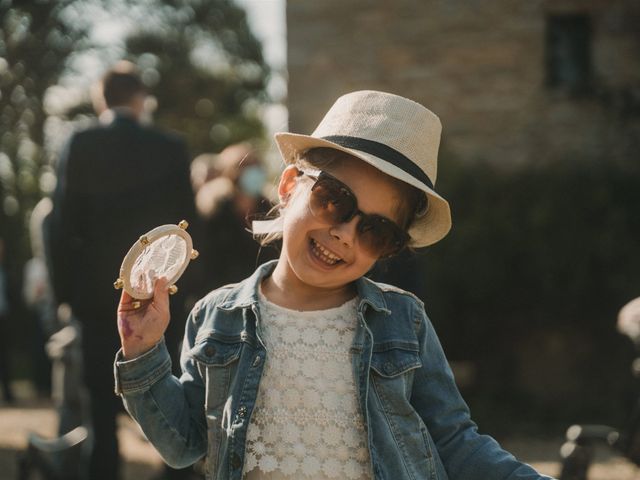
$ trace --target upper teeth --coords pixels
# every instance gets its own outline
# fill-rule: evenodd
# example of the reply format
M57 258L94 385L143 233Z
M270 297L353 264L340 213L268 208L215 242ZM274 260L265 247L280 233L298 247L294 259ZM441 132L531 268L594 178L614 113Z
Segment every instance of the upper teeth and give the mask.
M314 240L313 241L313 245L322 255L326 257L333 262L338 262L336 261L341 260L341 258L337 256Z

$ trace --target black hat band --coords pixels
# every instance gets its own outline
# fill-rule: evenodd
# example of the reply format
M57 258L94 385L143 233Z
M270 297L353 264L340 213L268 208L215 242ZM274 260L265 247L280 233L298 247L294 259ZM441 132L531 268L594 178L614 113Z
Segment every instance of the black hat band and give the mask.
M417 165L402 153L384 144L374 141L357 137L336 135L334 136L325 136L320 138L337 144L343 147L358 150L373 155L382 159L401 169L408 174L425 184L431 189L434 189L433 183L429 178L424 171L420 169Z

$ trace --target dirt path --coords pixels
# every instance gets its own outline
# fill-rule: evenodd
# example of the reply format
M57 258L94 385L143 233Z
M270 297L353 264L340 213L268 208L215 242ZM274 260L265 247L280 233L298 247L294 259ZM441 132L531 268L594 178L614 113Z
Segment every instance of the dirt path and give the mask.
M15 480L17 473L17 457L26 446L28 432L36 432L49 438L55 433L55 412L46 404L19 407L0 407L0 480ZM143 438L135 424L127 417L123 415L119 420L119 436L125 461L124 480L150 480L159 472L162 463L157 453ZM561 443L561 439L547 441L517 438L502 442L503 446L524 461L533 465L541 472L550 475L558 475L558 448ZM640 480L640 473L629 463L618 457L612 456L603 456L598 459L598 463L592 467L590 480Z
M41 406L15 408L11 407L0 408L0 480L14 480L17 476L17 456L26 448L28 433L35 432L50 439L55 434L56 424L55 412L49 407ZM124 480L149 480L160 471L162 462L159 456L150 444L143 439L136 426L127 416L123 415L119 418L119 430L118 434L125 461L124 468Z

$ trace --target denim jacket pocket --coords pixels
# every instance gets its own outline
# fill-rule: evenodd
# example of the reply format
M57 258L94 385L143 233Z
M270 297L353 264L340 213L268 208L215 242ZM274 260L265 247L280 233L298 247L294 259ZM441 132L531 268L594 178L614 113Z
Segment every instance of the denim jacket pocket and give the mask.
M381 408L388 413L399 415L409 415L415 411L410 404L414 370L422 366L417 345L403 344L398 345L393 343L374 347L371 362L371 381L375 392L379 399Z
M223 340L210 336L197 343L191 350L190 354L195 360L199 371L205 383L205 413L207 425L208 448L205 466L207 479L216 478L220 458L221 446L225 440L225 424L229 422L231 403L230 386L236 372L243 344L239 338L235 341Z
M219 338L213 334L210 336L203 338L189 351L190 355L197 361L202 364L209 366L216 366L221 367L226 366L239 358L242 342L240 337L237 339L224 339Z

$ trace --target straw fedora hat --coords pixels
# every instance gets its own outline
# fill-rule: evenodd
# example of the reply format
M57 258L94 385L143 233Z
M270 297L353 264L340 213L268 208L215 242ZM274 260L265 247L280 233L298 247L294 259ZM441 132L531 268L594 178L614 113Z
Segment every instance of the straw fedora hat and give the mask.
M451 217L448 202L434 191L437 173L437 156L442 128L439 118L425 107L404 97L377 91L357 91L340 96L311 135L280 132L275 134L275 140L286 164L293 164L300 154L312 148L327 147L346 152L368 163L388 175L405 182L425 192L428 198L428 211L413 223L409 231L412 247L424 247L435 243L444 237L451 228Z

